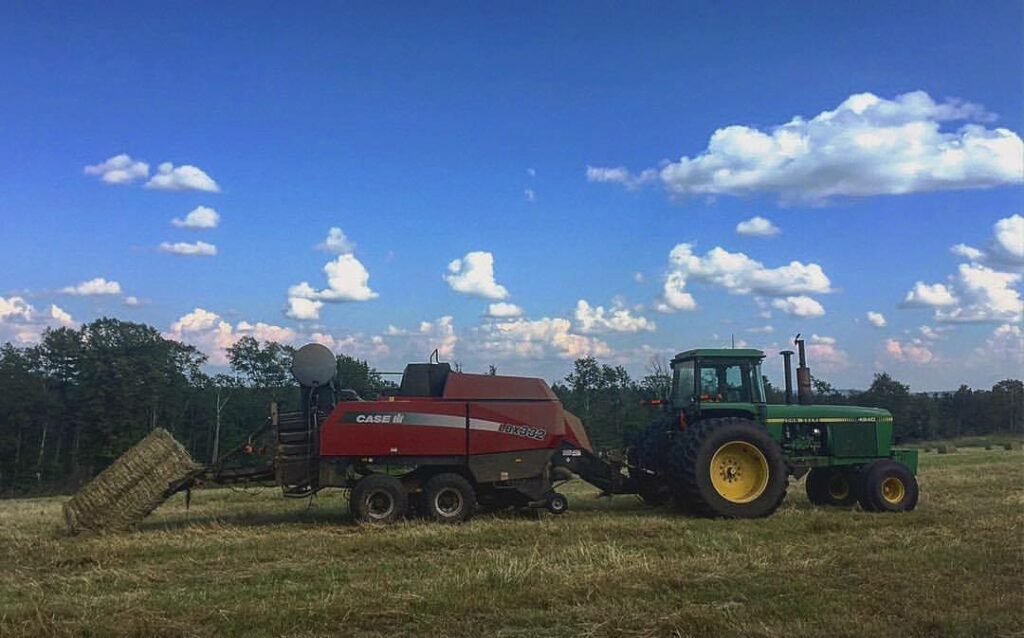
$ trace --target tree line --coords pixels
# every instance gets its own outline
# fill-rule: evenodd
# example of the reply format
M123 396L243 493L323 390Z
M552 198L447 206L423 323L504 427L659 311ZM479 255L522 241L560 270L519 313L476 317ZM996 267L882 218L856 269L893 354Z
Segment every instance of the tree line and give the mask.
M288 372L293 351L290 346L243 337L227 350L228 373L210 374L206 369L207 357L195 347L165 338L154 327L103 317L78 328L47 329L38 345L19 347L8 343L0 346L0 496L75 490L157 426L169 430L197 460L210 462L215 455L243 442L250 431L266 420L268 403L278 401L284 410L297 409L300 395ZM883 372L865 391L843 396L824 380L814 380L818 403L846 403L887 408L894 413L897 436L906 439L928 439L1024 430L1024 385L1018 380L1001 381L987 391L963 386L948 395L919 394ZM571 374L551 386L567 408L582 419L596 448L621 447L658 414L645 403L667 396L671 376L663 362L653 362L647 374L634 380L623 367L604 364L591 357L575 360ZM337 355L339 383L370 399L392 384L365 360ZM781 392L768 386L769 400L781 401Z

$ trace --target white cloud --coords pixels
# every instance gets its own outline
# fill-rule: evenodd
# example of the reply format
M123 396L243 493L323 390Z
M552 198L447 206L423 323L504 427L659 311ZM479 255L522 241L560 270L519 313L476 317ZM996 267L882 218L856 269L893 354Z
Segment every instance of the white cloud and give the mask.
M195 346L208 355L211 364L222 366L228 363L225 350L244 336L251 336L262 341L276 341L283 344L292 344L298 335L292 329L261 322L253 324L243 320L238 322L234 327L217 313L197 307L192 311L182 316L171 324L168 332L164 333L165 337Z
M1000 219L992 226L992 235L988 243L988 250L984 250L962 243L951 246L951 252L955 255L964 257L973 262L981 263L998 268L1008 267L1012 270L1024 269L1024 216L1015 214L1009 217Z
M756 334L770 334L774 332L774 327L770 325L767 325L759 327L748 328L747 331L748 332Z
M69 286L62 289L61 292L72 295L81 296L106 295L113 295L120 294L122 290L120 284L116 281L108 281L101 277L85 281L73 286Z
M945 333L952 331L953 327L952 326L938 327L934 328L927 325L919 326L918 331L923 338L930 341L935 341L947 338Z
M149 171L149 167L147 163L135 160L126 154L120 154L109 158L98 164L84 167L84 173L88 175L98 175L103 182L109 184L128 184L134 181L147 178Z
M882 328L887 325L887 321L883 314L875 311L867 311L867 317L868 321L874 326L878 328Z
M895 339L888 339L885 343L885 351L893 360L904 362L908 362L921 365L930 363L936 358L933 352L919 339L913 339L909 341L902 341Z
M953 279L953 285L956 291L956 302L952 308L940 307L936 309L936 319L940 321L963 322L1013 321L1018 322L1024 318L1024 301L1018 288L1022 278L1022 274L1002 272L977 264L960 264L957 273Z
M508 318L521 316L524 312L522 308L518 305L506 302L498 302L489 304L486 316L493 318Z
M173 218L171 222L175 227L194 229L212 229L217 227L220 220L220 216L215 209L204 206L198 206L186 215L184 219L178 218Z
M190 190L195 190L207 192L220 192L219 186L207 173L195 166L189 165L181 165L176 167L170 162L164 162L159 165L156 173L144 186L149 189L179 191Z
M755 216L750 219L738 223L735 230L739 234L748 236L763 237L769 237L777 235L781 232L779 228L766 218L759 216Z
M182 242L171 243L169 242L162 242L157 249L162 252L183 256L213 256L217 255L217 249L215 245L200 241L194 243Z
M339 254L346 254L353 253L355 249L355 245L345 234L339 227L330 227L328 234L324 241L315 247L319 250Z
M335 336L329 333L315 332L309 336L310 341L321 344L329 348L334 352L365 359L380 359L390 355L390 349L381 336L375 335L368 339L360 335Z
M324 303L318 300L301 297L289 297L287 301L287 307L285 313L288 317L299 320L314 320L319 319L319 312Z
M658 311L691 310L697 306L691 295L684 290L690 280L717 285L734 294L745 294L752 293L770 296L776 296L827 293L831 291L831 283L819 264L794 261L784 266L770 268L742 253L732 253L720 247L713 248L702 257L694 253L692 244L682 243L675 246L669 256L670 268L664 283L662 302L658 306Z
M369 274L364 265L352 254L341 254L324 266L328 287L321 290L314 289L307 281L291 286L288 291L288 299L285 314L292 318L303 320L317 319L324 302L333 303L366 301L376 298L380 295L368 286Z
M995 328L990 336L983 345L975 349L972 363L990 369L994 363L1008 363L1012 368L1011 374L1018 378L1021 369L1024 365L1024 328L1017 324L1006 323Z
M54 304L49 307L49 313L51 318L60 325L66 327L71 327L77 324L76 323L70 314L56 305Z
M422 321L416 330L405 330L389 324L385 334L393 340L399 340L404 342L403 350L409 357L425 357L437 349L438 355L442 360L453 358L459 338L456 334L452 316L446 315L432 321Z
M126 296L122 302L124 306L131 307L136 307L142 305L143 301L139 298L135 296Z
M740 124L715 130L703 152L634 175L624 168L587 167L589 181L616 182L632 189L657 178L673 197L696 195L745 195L768 192L778 194L785 200L821 201L834 196L864 196L987 187L1024 182L1024 144L1016 133L1006 128L987 128L980 123L993 119L981 106L957 100L935 101L925 91L915 91L888 100L869 93L853 94L836 108L809 118L798 116L784 124L761 130ZM965 124L951 131L951 121Z
M493 356L540 359L555 357L566 359L573 359L589 356L601 357L612 354L611 349L604 341L571 332L571 322L564 318L544 318L536 320L518 319L509 321L486 324L477 329L480 339L479 350Z
M776 299L772 301L772 306L775 308L793 316L810 318L824 316L825 310L821 304L814 299L804 295L799 296L790 296L780 299Z
M846 368L849 363L848 354L837 346L837 340L833 337L813 334L807 347L808 357L814 366L826 371L834 371Z
M12 319L16 319L24 321L31 321L35 313L35 308L21 297L13 296L8 298L0 297L0 322Z
M588 166L586 170L587 181L601 183L618 183L630 190L634 190L645 184L657 179L658 175L657 171L653 169L648 169L642 172L638 175L633 175L624 167L615 167L611 168Z
M39 311L22 297L13 296L8 298L0 297L0 342L9 341L23 345L27 345L39 342L45 330L49 328L73 327L77 325L69 313L55 305L50 305L45 313Z
M608 311L602 306L592 307L586 300L580 299L577 304L574 316L580 332L584 334L618 332L636 333L642 331L654 331L656 327L655 323L644 317L633 315L630 310L617 303Z
M956 304L956 300L949 288L943 284L939 283L930 285L920 281L918 281L911 290L907 292L901 306L907 308L952 306Z
M495 281L494 266L494 259L492 253L484 251L474 251L466 254L462 259L456 259L450 262L448 266L449 273L443 276L452 289L458 292L498 300L505 299L508 295L507 289Z
M524 189L524 197L527 202L534 202L536 199L536 192L532 189L526 188L528 189Z
M526 170L526 174L530 177L535 177L536 175L536 170L533 168L527 168Z

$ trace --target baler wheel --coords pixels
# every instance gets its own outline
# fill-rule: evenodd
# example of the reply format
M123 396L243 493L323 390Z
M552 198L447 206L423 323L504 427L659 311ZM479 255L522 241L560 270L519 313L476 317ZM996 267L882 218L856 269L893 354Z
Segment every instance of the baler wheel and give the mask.
M689 427L673 446L669 458L669 470L676 499L685 504L696 514L734 518L756 518L771 515L784 500L788 483L788 474L782 450L763 425L748 419L729 417L701 421Z
M547 501L546 508L552 513L558 515L564 514L569 509L569 503L567 498L563 494L555 492L550 492L547 496Z
M441 473L428 480L422 491L422 514L439 523L458 523L468 520L474 514L477 504L475 491L470 483L463 476L453 473Z
M369 474L358 481L351 491L350 500L350 510L353 516L358 522L367 523L391 523L404 518L408 510L408 494L403 484L396 478L382 474Z
M812 468L807 477L805 487L808 498L812 504L824 506L843 507L850 507L857 503L858 497L858 480L855 472L844 468Z
M897 512L913 510L916 506L919 494L918 484L915 477L904 464L888 459L881 459L863 468L860 477L860 490L859 501L864 510L880 512Z

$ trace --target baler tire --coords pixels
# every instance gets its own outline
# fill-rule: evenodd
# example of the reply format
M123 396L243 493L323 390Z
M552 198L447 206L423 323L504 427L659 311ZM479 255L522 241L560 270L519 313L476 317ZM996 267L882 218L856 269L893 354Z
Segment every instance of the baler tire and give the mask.
M751 420L737 417L727 417L701 421L689 426L672 447L669 458L669 473L677 501L686 505L694 514L711 517L740 518L758 518L768 516L778 508L785 498L788 485L788 470L782 449L763 425ZM764 484L754 495L741 497L748 500L729 500L714 485L711 469L713 460L729 446L737 446L742 451L755 451L765 471Z
M807 476L805 487L808 498L812 504L820 506L843 507L851 507L857 503L859 495L859 482L857 473L843 468L812 468Z
M564 514L569 508L569 503L567 498L561 494L556 492L552 492L547 495L547 501L546 506L549 512L558 515Z
M360 523L393 523L405 517L408 512L408 494L404 485L396 478L382 474L370 474L360 479L351 490L349 507L353 518Z
M448 524L460 523L469 520L475 512L477 505L476 493L469 481L459 474L451 473L441 473L428 480L423 489L421 503L422 515L436 522ZM444 505L449 502L454 503L454 508ZM446 497L445 502L440 501ZM454 497L454 501L449 500Z
M877 512L894 512L911 511L916 507L919 496L919 486L913 473L903 464L890 459L881 459L864 467L859 477L859 501L864 511Z

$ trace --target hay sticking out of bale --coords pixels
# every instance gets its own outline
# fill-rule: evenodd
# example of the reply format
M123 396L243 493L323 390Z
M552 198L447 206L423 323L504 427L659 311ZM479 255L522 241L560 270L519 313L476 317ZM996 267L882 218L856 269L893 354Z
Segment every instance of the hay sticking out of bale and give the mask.
M68 529L73 533L83 530L100 531L114 531L127 529L144 518L169 497L171 487L200 470L203 466L194 461L185 448L166 430L157 428L115 461L86 485L62 507Z

